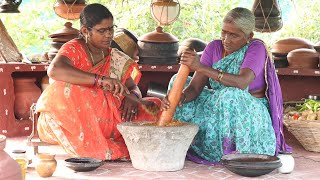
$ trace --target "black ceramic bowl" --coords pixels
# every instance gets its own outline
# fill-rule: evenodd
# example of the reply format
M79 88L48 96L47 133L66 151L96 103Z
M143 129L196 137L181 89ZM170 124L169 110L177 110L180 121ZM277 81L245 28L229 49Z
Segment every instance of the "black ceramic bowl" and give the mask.
M74 170L74 171L83 172L91 171L96 169L102 165L103 164L102 160L97 159L93 158L70 158L65 160L65 163L67 167Z
M221 160L222 164L229 170L232 172L242 176L251 177L255 177L267 174L278 168L282 166L282 165L279 158L274 156L263 155L259 154L230 154L228 155L224 155Z

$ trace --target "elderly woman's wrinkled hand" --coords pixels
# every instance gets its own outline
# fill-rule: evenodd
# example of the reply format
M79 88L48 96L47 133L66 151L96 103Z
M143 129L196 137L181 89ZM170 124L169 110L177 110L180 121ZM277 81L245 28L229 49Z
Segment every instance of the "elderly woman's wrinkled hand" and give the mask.
M169 109L170 105L170 103L168 99L168 95L167 95L162 99L161 104L161 109L160 107L161 111L165 111Z
M184 49L186 50L183 50L180 58L180 64L182 64L186 65L192 70L197 70L201 65L199 59L200 59L195 50L188 49Z
M167 95L162 99L161 104L161 111L165 111L169 109L170 105L170 103L168 99L168 95ZM180 98L179 105L178 103L179 107L183 107L182 106L186 99L186 95L183 93L182 93Z

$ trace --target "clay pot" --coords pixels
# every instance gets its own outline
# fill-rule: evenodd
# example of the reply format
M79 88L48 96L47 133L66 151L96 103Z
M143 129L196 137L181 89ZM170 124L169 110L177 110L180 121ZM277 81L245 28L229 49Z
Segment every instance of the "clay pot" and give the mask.
M269 14L270 16L271 17L280 16L280 12L277 1L271 0L255 0L255 1L252 8L252 12L254 13L255 17L263 17L263 15L267 17Z
M58 53L54 53L48 52L48 57L50 61L52 61L56 55Z
M314 49L319 53L320 53L320 45L316 45L315 47L314 45Z
M207 45L208 44L200 39L194 38L188 38L181 42L179 48L178 52L178 56L180 56L183 49L186 47L193 49L197 52L201 52L204 51L204 50Z
M294 37L289 37L291 38L284 38L277 41L275 43L272 47L271 52L274 53L279 53L284 54L288 53L293 50L301 48L304 48L313 49L313 43L306 39Z
M74 4L72 3L77 4L84 4L85 2L85 0L58 0L58 2L63 3L65 2L67 4Z
M264 18L265 17L256 17L255 20L255 31L260 32L273 32L277 31L281 29L283 25L281 17L268 17L266 21Z
M177 38L172 35L168 33L163 32L162 27L157 27L155 31L142 35L138 40L139 56L139 63L142 64L178 64L177 60L178 56L177 52L179 47L178 40Z
M310 49L302 48L300 49L296 49L292 51L289 52L287 57L289 65L289 67L296 68L304 68L317 69L319 64L319 57L317 53L314 49Z
M36 78L14 78L14 91L15 95L14 108L14 112L17 119L29 119L30 113L30 108L32 104L37 102L38 99L41 94L41 91L39 87L35 84L36 80Z
M77 35L79 34L79 30L72 27L72 23L71 22L67 22L64 24L64 28L60 29L49 35L50 38L59 38L59 37L61 38L63 36L73 35Z
M126 29L122 28L118 28L114 34L113 42L112 42L111 46L118 49L126 54L130 57L132 58L136 56L137 56L138 47L137 42L138 41L136 36L133 33Z
M75 20L80 18L80 14L83 9L86 5L84 4L76 4L70 5L72 4L66 4L59 2L57 2L54 6L54 10L57 15L62 18L69 20Z
M174 126L164 127L148 125L144 125L145 123L141 122L137 123L127 122L116 125L118 129L122 135L128 148L133 167L140 170L153 171L175 171L179 170L183 168L187 151L192 141L198 130L198 126L193 124L189 124L187 123L181 126Z
M6 136L0 134L0 179L13 180L21 180L22 178L22 174L21 169L18 163L7 154L4 150L4 149L6 145Z
M52 176L52 175L55 171L56 170L57 162L55 159L55 155L54 154L42 153L38 153L36 158L35 161L35 169L39 175L39 176L44 177L48 177Z
M51 42L50 44L53 49L59 50L62 46L64 43L65 42Z
M46 74L41 80L41 90L44 91L46 89L49 84L49 78Z

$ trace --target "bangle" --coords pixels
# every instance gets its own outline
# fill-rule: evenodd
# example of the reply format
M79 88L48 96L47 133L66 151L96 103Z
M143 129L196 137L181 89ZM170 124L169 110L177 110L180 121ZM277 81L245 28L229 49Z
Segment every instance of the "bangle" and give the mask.
M105 78L105 76L100 75L96 75L98 76L97 81L97 85L101 88L103 89L103 81Z
M94 76L94 80L93 87L97 86L98 76L97 74L93 74L96 76Z
M134 94L138 99L143 98L139 96L141 95L136 91L134 90L130 90L130 93Z
M221 82L222 79L224 74L223 73L222 71L219 71L217 79L218 82Z

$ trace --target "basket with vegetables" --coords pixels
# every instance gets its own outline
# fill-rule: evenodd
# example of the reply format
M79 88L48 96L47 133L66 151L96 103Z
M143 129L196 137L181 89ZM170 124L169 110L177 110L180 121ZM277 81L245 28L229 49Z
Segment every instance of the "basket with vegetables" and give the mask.
M305 103L298 104L294 107L290 106L285 109L284 120L284 124L288 129L296 138L302 145L305 149L309 151L320 152L320 101L308 99L303 102Z

